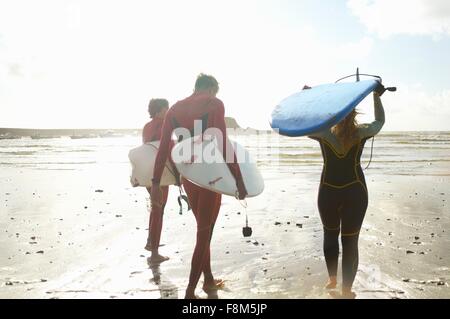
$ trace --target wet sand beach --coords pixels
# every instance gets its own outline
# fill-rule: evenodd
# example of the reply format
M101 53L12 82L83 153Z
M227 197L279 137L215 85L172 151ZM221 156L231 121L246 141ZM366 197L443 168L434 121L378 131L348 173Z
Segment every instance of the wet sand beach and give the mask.
M59 139L48 141L1 141L0 181L0 298L182 298L187 284L195 238L195 222L191 211L180 215L176 198L178 190L172 187L164 219L161 253L171 258L157 267L148 263L149 253L143 249L147 236L148 212L148 196L145 189L131 187L128 182L129 168L127 152L140 141L137 137L78 141ZM382 135L376 142L371 168L365 172L369 191L369 206L360 236L360 266L354 286L358 298L450 298L450 208L450 150L448 133L420 134L420 144L412 142L411 134ZM324 288L327 276L322 250L322 229L316 202L320 176L321 160L319 147L311 140L282 139L278 165L266 163L271 150L257 157L267 186L261 196L247 200L247 210L232 197L225 197L215 229L212 245L213 274L226 280L226 288L212 298L331 298ZM246 212L253 231L252 237L244 238L242 234ZM261 143L251 140L244 143L250 149L261 148ZM197 293L207 298L198 285Z

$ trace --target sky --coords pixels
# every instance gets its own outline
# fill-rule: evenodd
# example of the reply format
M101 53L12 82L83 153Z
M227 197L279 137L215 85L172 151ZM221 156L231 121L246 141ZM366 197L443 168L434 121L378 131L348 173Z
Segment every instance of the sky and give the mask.
M140 128L148 121L147 106L150 98L167 98L171 104L190 95L197 75L201 72L214 75L220 83L219 98L224 102L227 116L233 116L241 126L268 129L270 114L279 101L307 84L312 86L332 82L355 71L358 66L363 73L381 75L385 85L398 87L397 93L386 93L383 97L386 114L385 130L450 130L450 0L232 0L149 0L143 1L83 0L0 0L0 127L49 128ZM361 105L361 122L372 121L373 107L369 97Z

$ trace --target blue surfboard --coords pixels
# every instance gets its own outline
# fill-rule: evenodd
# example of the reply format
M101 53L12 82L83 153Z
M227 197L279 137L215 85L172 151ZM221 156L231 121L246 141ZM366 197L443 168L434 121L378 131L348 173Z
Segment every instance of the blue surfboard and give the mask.
M271 128L279 130L280 135L293 136L303 136L322 131L335 125L343 119L369 94L377 87L379 82L376 80L367 80L358 82L326 84L303 90L288 97L279 103L272 113L271 122Z

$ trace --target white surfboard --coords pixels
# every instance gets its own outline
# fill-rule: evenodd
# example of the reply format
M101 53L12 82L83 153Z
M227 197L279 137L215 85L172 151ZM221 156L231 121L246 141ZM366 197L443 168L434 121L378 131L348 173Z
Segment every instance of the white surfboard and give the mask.
M152 185L153 171L156 157L160 143L159 141L144 144L131 150L130 151L128 156L132 166L132 171L130 181L133 187L143 186L144 187L151 187ZM171 163L167 161L161 179L160 186L176 185L176 179L174 173L174 169Z
M218 144L215 138L211 140L201 140L199 136L185 140L177 144L172 151L172 157L179 172L183 177L202 187L218 193L232 196L236 196L237 192L236 182L223 158L223 154L219 151ZM236 142L231 141L235 151L245 186L248 193L247 197L254 197L262 193L264 189L264 181L255 161L246 149Z

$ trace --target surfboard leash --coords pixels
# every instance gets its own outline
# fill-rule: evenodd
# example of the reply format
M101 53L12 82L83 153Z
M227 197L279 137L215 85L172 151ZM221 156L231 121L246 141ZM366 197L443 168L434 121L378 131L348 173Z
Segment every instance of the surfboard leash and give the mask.
M247 209L248 205L246 200L240 200L237 198L240 204L244 209L245 213L245 227L242 228L242 232L244 237L250 237L252 234L252 229L248 224L248 216Z
M180 207L179 214L182 215L183 211L182 200L184 200L186 202L187 206L187 211L190 211L191 209L189 202L188 197L182 193L182 187L180 184L179 189L179 195L177 200Z
M372 161L373 156L373 152L374 142L375 136L372 137L371 149L371 153L369 161L367 165L364 170L367 170L369 167Z

